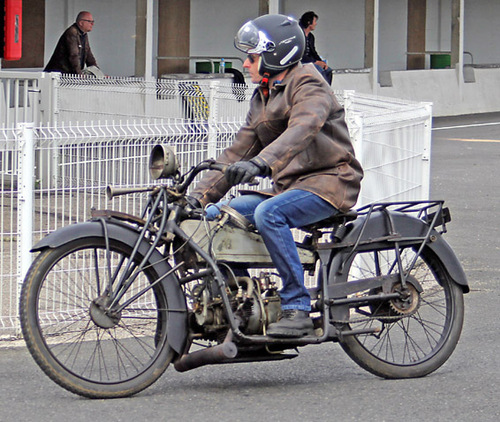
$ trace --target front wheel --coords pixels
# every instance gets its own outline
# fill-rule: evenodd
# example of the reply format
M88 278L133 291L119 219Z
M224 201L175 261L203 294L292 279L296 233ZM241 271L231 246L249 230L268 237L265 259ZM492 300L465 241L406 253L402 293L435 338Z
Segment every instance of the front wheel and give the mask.
M23 284L20 303L20 315L23 334L29 350L41 369L54 381L69 391L90 398L109 398L130 396L146 388L158 379L175 356L167 341L168 300L159 282L143 294L144 289L151 286L158 277L151 266L146 265L121 299L120 303L130 302L120 312L110 315L102 311L110 278L117 280L127 267L135 268L143 258L138 255L131 259L132 247L110 238L108 251L103 237L76 240L60 247L42 251L33 263Z
M463 291L449 276L440 260L429 248L425 248L407 277L407 285L403 293L404 298L351 308L346 328L352 330L362 330L365 334L361 334L343 337L340 343L346 353L363 368L380 377L395 379L421 377L433 372L446 362L456 347L461 333L464 315ZM360 252L354 257L349 270L349 281L398 273L398 267L394 250ZM400 252L404 270L414 260L416 253L412 248L405 248ZM381 292L371 290L355 294L359 298L362 294L371 295ZM393 292L402 290L401 284L395 283L392 288ZM373 332L366 335L367 330Z

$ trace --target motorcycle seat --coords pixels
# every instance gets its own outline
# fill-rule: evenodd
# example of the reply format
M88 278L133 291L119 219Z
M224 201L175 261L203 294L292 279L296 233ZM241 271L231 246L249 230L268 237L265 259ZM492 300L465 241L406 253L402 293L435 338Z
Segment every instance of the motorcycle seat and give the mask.
M344 213L340 212L332 216L313 224L302 227L301 230L308 231L314 231L319 229L332 227L352 221L356 219L358 215L356 210L352 209Z

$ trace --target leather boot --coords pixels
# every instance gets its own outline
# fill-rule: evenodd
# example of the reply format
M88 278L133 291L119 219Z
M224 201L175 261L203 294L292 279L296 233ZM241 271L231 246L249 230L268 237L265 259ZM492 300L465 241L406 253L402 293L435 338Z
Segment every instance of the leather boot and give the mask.
M312 319L309 316L309 312L293 309L284 310L281 318L278 322L270 324L267 329L267 335L272 337L287 338L297 338L308 335L314 335L314 327Z

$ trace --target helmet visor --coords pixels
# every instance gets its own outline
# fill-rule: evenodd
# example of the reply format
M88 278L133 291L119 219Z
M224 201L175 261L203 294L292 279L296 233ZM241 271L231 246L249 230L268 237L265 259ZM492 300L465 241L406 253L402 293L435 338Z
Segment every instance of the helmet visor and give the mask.
M260 54L264 52L274 51L275 45L273 41L269 40L265 33L257 28L251 21L242 26L235 37L234 44L237 49L248 54Z

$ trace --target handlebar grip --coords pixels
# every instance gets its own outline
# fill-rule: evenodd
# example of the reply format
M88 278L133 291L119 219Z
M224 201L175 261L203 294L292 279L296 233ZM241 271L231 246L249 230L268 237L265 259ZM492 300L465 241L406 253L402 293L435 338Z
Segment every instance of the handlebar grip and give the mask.
M217 170L223 173L225 173L225 172L228 167L228 165L219 163L211 163L209 166L210 169L213 170Z

